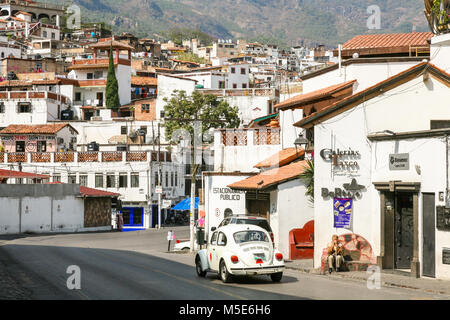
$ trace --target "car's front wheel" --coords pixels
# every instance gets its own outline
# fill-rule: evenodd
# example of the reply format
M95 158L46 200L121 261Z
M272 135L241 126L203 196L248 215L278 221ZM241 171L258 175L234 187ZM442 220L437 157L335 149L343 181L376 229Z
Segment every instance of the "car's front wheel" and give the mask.
M221 260L219 268L219 274L221 279L224 283L228 283L231 282L232 278L232 276L228 271L225 264L224 260Z
M198 276L201 277L205 277L207 273L207 272L202 270L201 262L200 257L197 256L196 259L196 271Z
M275 273L270 275L271 278L273 282L280 282L282 278L283 274L282 272L278 272L280 273Z

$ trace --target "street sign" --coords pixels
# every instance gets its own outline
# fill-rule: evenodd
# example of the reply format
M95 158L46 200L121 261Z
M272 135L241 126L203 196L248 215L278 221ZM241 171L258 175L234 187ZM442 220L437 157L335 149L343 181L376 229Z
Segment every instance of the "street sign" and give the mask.
M175 240L175 236L174 232L170 231L169 231L167 236L167 240L170 241Z
M162 194L163 192L163 188L160 186L156 186L155 189L155 193L158 194Z
M163 209L170 208L172 204L172 201L170 200L162 200L162 207Z

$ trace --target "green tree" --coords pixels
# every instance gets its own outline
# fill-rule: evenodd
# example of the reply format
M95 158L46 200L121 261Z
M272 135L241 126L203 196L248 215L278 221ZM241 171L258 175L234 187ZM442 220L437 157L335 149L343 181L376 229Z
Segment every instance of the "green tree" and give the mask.
M305 170L300 174L299 178L304 181L307 189L305 193L305 195L309 197L309 201L313 204L314 204L314 162L311 160L307 160Z
M172 135L175 130L184 129L188 131L191 135L192 142L194 132L193 125L191 120L197 119L202 121L202 134L212 128L236 128L240 126L240 121L237 107L231 107L226 101L218 99L215 95L209 94L205 94L195 91L190 96L184 91L174 91L170 99L165 98L166 103L165 110L165 118L175 120L166 120L164 124L167 139L172 141Z
M109 59L109 64L107 77L106 92L106 108L114 110L118 110L120 106L120 102L118 92L118 82L115 73L115 68L113 58L113 54L112 41L111 43Z

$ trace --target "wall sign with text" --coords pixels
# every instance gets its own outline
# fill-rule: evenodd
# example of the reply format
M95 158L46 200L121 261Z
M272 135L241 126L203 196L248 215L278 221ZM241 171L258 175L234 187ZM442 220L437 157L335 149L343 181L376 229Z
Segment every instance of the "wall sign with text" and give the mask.
M355 171L359 169L359 162L361 155L359 151L353 150L349 148L345 150L339 148L335 150L329 149L323 149L320 151L320 155L324 161L332 162L335 169L340 170L348 170Z
M409 156L408 152L403 154L390 154L389 157L389 168L391 171L400 170L409 170L410 167L409 162Z

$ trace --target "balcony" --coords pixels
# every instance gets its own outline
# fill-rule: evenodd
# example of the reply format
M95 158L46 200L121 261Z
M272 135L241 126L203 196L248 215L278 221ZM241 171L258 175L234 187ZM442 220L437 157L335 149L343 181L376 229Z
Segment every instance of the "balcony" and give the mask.
M46 152L39 152L27 153L23 152L7 153L0 153L0 164L5 163L9 164L14 163L40 163L44 164L67 163L77 164L102 163L112 163L141 162L141 163L158 160L157 152L149 151L136 151L122 152L120 151L96 152L87 151L89 152L58 152L54 153ZM165 152L161 152L161 162L172 162L171 153Z

